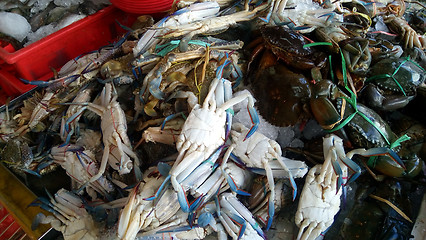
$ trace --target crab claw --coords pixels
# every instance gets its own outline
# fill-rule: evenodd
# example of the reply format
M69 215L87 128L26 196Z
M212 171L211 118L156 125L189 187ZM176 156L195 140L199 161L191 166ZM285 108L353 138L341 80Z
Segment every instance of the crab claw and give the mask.
M205 227L213 220L211 219L214 219L213 215L209 212L205 212L201 214L200 215L198 218L198 224L199 226L204 228Z
M54 207L51 202L47 199L42 197L39 197L29 204L28 207L32 207L37 206L51 213L56 214L57 212L54 208Z
M294 201L297 195L297 186L294 180L294 178L291 172L283 160L282 156L276 159L278 162L285 171L288 172L289 180L292 186L293 192L293 201Z
M342 177L343 173L341 168L338 162L338 161L334 160L336 161L331 161L333 169L335 173L338 177L336 184L337 184L336 189L336 195L337 193L340 189L340 187L341 187L343 183L343 179Z
M152 201L157 198L158 198L165 188L165 185L169 183L169 181L171 178L170 174L169 176L167 176L165 180L164 180L162 184L154 195L150 197L143 199L146 201Z
M149 83L149 90L150 92L156 99L163 100L165 99L165 95L159 88L162 80L161 73L160 76L156 78Z
M54 217L52 216L46 216L42 213L38 213L34 218L31 225L31 230L34 231L37 229L40 224L47 224L54 220Z
M245 191L238 188L234 180L230 175L226 173L226 171L222 169L222 171L224 175L231 190L236 193L240 195L247 196L251 196L251 194Z
M266 16L267 17L259 17L259 19L266 23L269 23L272 13L274 5L273 6L273 2L272 5L269 0L267 4L270 4L268 12Z
M177 190L178 200L181 207L181 210L186 213L190 212L191 210L191 205L188 200L185 192L182 185L177 182L176 177L171 176L173 177L170 178L174 189Z
M257 129L260 121L257 113L254 107L254 103L251 98L247 98L249 99L249 105L247 106L251 120L252 124L252 126L248 132L244 140L248 139L249 137L253 135L253 134Z
M184 225L186 226L174 226L166 228L162 230L155 232L158 233L162 233L177 232L181 232L188 231L192 229L192 227L188 225Z
M405 165L404 164L398 155L392 150L386 147L380 147L376 148L372 148L367 150L363 149L357 149L353 150L346 155L350 158L352 158L353 155L357 154L365 157L380 156L387 156L389 157L404 169L406 169Z
M275 213L274 199L269 199L268 208L268 220L266 228L266 230L269 230L271 226L273 221L273 217Z
M342 162L350 169L354 172L349 178L345 184L346 185L354 181L360 176L361 172L361 168L353 161L350 158L346 157L345 158L341 158Z
M293 192L292 190L293 195L292 199L294 202L297 195L297 186L291 173L289 171L289 179L292 186Z
M168 164L164 162L159 162L157 165L158 170L161 175L164 176L168 176L171 169L171 166Z
M20 169L25 172L35 176L39 178L43 177L37 172L29 169L24 168Z
M239 232L238 235L238 239L242 239L241 238L243 235L247 226L246 227L246 223L245 219L239 216L238 215L226 210L223 210L223 214L224 213L222 216L226 219L230 220L240 226Z

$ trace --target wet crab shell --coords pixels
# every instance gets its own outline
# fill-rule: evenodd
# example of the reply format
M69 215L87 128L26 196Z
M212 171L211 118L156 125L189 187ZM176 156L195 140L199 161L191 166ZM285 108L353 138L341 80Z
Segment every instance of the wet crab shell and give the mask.
M380 133L372 124L368 122L359 114L355 114L351 121L345 126L345 129L351 142L357 147L367 148L382 147L386 147L387 143L384 137ZM393 133L389 125L375 112L369 108L363 105L358 103L357 108L360 113L365 115L384 135L389 142L394 142L397 137L395 133ZM354 112L353 108L350 104L346 103L345 111L343 120L345 119ZM337 105L338 113L342 107L341 101L338 101Z
M416 64L411 61L404 58L389 58L380 61L373 66L370 70L369 76L371 76L369 81L385 91L389 91L393 93L398 93L402 94L402 88L406 94L410 95L414 95L417 87L418 87L425 81L424 70L422 69ZM381 75L384 77L376 77ZM393 78L391 77L393 74Z
M251 83L255 98L257 99L257 108L261 115L270 123L277 126L286 126L293 125L309 118L310 114L308 109L307 104L312 94L311 86L307 79L302 74L298 74L291 71L283 65L276 65L257 72L255 79L253 79Z
M326 58L324 53L315 51L309 47L303 47L309 43L301 34L285 27L277 26L265 26L260 29L266 48L270 49L276 57L282 60L287 64L295 68L300 69L310 69L317 66L323 66L325 62Z

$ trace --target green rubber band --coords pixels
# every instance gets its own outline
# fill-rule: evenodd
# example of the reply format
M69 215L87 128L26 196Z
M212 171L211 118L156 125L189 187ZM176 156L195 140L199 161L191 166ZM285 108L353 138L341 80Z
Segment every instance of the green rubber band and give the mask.
M398 72L402 65L408 61L410 59L408 58L404 60L397 68L392 75L392 77Z
M333 132L339 130L349 123L356 114L356 112L353 113L349 116L342 122L337 125L337 126L332 129L328 130L325 131L329 132Z
M426 72L425 69L424 69L416 62L411 60L410 57L410 56L407 57L408 61L409 61L415 65L419 68L424 72Z
M373 76L368 78L366 81L367 82L369 82L377 79L388 78L392 77L391 75L387 74L381 74L379 75Z
M306 48L316 46L333 46L332 43L326 42L314 42L312 43L311 43L303 45L303 48Z
M362 112L358 112L358 115L359 113L361 117L362 117L376 129L382 136L385 140L388 145L391 145L389 141L386 137L384 133L364 114Z
M156 54L157 55L163 57L173 50L177 48L179 46L177 45L170 45L168 46L167 46L161 50L161 51Z
M409 56L405 58L405 59L397 68L393 73L392 75L387 74L383 74L371 77L366 80L367 82L378 79L385 78L392 78L404 95L405 96L407 96L406 93L403 88L395 77L394 77L399 70L402 66L404 64L409 61L418 67L423 71L425 71L420 65L410 59L410 56Z
M179 44L181 40L173 40L165 44L156 46L155 49L156 50L163 48L157 55L163 57L168 53L178 47ZM195 45L199 45L204 47L211 46L211 44L204 42L200 40L191 40L187 43L190 44Z
M400 146L401 143L410 139L412 138L410 137L406 134L404 134L404 135L400 137L391 144L390 147L392 149L397 147Z
M363 113L358 111L357 106L357 102L356 95L349 88L347 82L347 78L346 73L347 75L346 66L346 62L342 52L340 48L339 50L341 55L342 63L342 71L345 88L350 94L350 98L345 97L341 97L344 99L353 107L355 112L350 115L342 122L332 129L327 131L332 132L337 131L345 126L353 119L356 114L358 114L375 128L385 140L389 146L390 145L391 145L389 141L382 130L377 126Z
M331 61L332 58L330 54L328 58L329 59L330 69L331 70L330 73L332 82L335 83L334 74L334 72L332 70L332 59Z
M341 55L342 63L342 70L343 78L345 86L346 88L347 86L347 77L346 62L342 51L339 49Z

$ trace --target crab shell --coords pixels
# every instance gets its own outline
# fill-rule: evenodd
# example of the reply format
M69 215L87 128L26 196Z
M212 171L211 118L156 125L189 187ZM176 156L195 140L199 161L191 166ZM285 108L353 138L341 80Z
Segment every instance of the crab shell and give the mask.
M267 45L278 58L283 60L287 64L298 69L310 69L317 66L323 66L327 57L321 52L315 52L312 48L303 46L309 43L303 36L297 32L284 27L275 26L273 27L265 27L261 28L261 32L264 39Z
M412 62L408 61L404 58L387 58L389 59L384 59L374 65L370 70L369 75L373 77L382 75L386 74L389 75L393 75L397 82L390 77L386 77L380 78L370 81L372 83L376 85L382 89L389 91L393 93L402 93L401 87L408 95L414 95L415 89L421 85L425 80L424 72L419 66ZM401 88L397 85L399 84Z

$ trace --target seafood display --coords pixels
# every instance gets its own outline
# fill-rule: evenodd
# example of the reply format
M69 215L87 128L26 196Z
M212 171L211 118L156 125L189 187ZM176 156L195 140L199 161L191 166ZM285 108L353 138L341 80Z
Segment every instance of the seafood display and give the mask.
M68 1L56 0L29 0L15 1L5 0L0 3L0 19L2 23L0 25L0 39L6 43L11 43L16 50L35 42L81 19L96 12L109 5L111 2L104 0L72 0Z
M32 227L48 223L66 239L143 239L147 238L202 239L212 236L222 239L410 239L411 234L420 236L414 221L424 221L425 216L419 214L425 188L425 103L426 92L424 6L418 2L353 0L335 1L304 0L300 1L213 1L181 1L163 18L155 22L149 17L139 17L133 26L122 26L127 32L113 43L68 61L49 81L22 81L39 87L22 102L6 105L0 116L0 160L25 182L34 177L41 179L62 171L71 183L46 190L29 206L48 210L52 215L38 214Z

